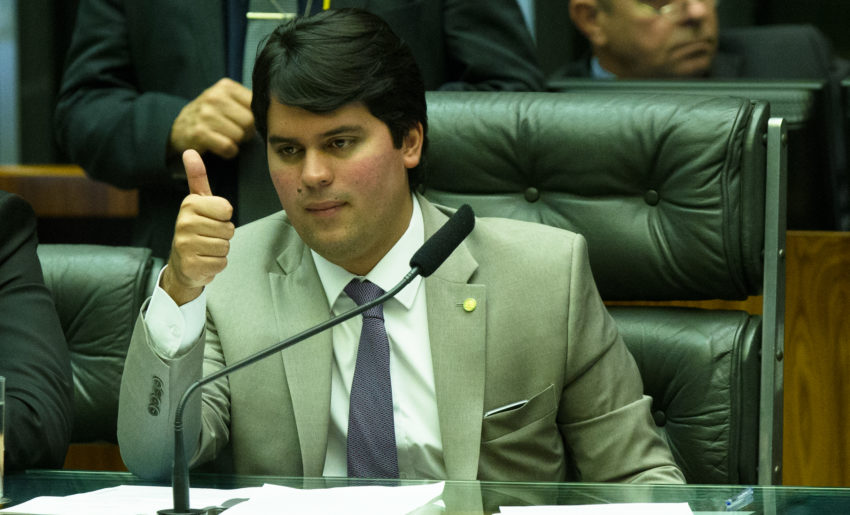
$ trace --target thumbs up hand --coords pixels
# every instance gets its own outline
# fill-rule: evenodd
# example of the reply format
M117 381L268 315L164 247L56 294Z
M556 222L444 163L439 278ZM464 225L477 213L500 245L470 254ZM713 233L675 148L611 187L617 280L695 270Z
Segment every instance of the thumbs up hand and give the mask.
M177 218L171 252L168 261L168 267L163 273L161 286L179 306L198 297L205 286L211 282L215 276L225 268L231 240L236 228L231 221L233 208L227 199L214 196L211 191L203 161L197 151L189 149L183 153L183 161L189 186L190 194L183 200Z

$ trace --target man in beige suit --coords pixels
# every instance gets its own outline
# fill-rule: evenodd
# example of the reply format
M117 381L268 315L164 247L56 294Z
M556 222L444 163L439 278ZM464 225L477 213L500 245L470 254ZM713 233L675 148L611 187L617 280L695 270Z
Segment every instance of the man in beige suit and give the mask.
M118 434L123 458L131 471L143 477L167 477L171 468L173 412L186 387L197 379L355 306L344 285L364 279L388 291L407 271L411 254L447 220L448 212L415 193L427 125L424 86L410 52L380 19L360 11L338 10L283 24L272 36L255 64L253 111L267 148L270 173L284 210L234 231L228 201L211 195L200 156L190 151L183 157L192 192L182 203L169 262L136 327L122 382ZM394 458L398 477L495 480L683 482L664 440L655 432L636 366L598 296L588 265L583 237L547 226L500 219L478 219L474 230L433 275L414 280L382 308L390 350ZM185 415L186 446L193 464L208 462L230 444L236 472L288 476L352 476L346 450L352 384L363 317L359 316L206 387L189 402Z

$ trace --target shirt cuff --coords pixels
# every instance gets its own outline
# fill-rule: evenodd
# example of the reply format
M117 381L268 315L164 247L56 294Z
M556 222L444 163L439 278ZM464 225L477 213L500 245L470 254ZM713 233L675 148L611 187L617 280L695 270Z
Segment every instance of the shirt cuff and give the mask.
M206 297L204 291L195 299L181 306L177 305L171 297L159 286L162 274L167 266L162 269L144 317L144 320L151 338L154 349L162 358L174 358L186 352L199 338L203 330L205 321Z

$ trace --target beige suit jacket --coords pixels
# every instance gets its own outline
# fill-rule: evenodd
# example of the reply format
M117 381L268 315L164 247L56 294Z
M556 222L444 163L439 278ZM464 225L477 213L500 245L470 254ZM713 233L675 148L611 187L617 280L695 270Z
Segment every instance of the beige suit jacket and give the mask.
M477 219L474 231L434 274L424 280L446 479L684 482L665 443L656 433L636 365L600 299L590 273L584 239L579 235L541 225L502 219ZM122 382L117 436L129 470L143 477L168 477L171 465L174 408L186 387L201 376L232 363L329 318L331 313L310 254L282 212L236 230L227 267L208 287L206 346L200 341L184 356L167 362L153 352L141 319L137 323ZM331 332L327 331L207 386L189 403L185 415L186 447L195 464L211 460L230 443L235 467L238 473L291 476L321 476L325 458L330 410L332 355ZM427 238L446 221L445 211L420 197ZM525 406L485 417L488 411L526 399ZM477 299L477 308L469 313L461 306L466 298Z

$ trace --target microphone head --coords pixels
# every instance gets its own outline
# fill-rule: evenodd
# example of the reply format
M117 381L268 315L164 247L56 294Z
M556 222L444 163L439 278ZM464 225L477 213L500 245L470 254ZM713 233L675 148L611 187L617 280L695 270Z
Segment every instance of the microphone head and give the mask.
M463 204L444 225L423 244L410 260L410 268L418 268L420 276L427 277L437 269L472 230L475 224L473 209L467 204Z

